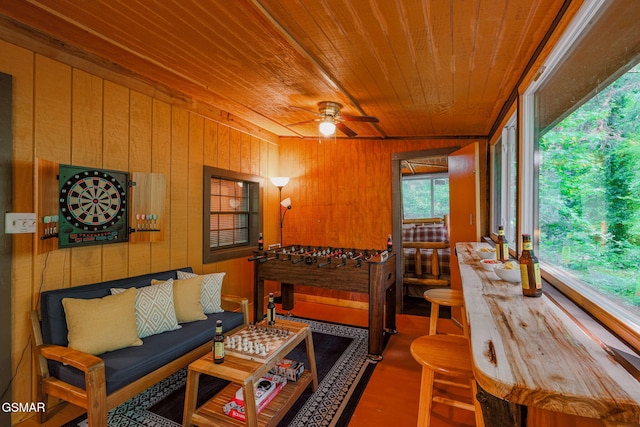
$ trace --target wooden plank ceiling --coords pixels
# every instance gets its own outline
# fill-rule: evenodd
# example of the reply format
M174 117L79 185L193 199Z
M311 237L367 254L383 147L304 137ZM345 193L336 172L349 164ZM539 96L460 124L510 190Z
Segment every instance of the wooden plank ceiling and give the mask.
M122 69L142 79L179 92L191 102L225 111L281 136L318 137L317 124L287 126L313 118L319 101L331 101L343 104L342 114L376 116L380 123L347 122L359 137L386 138L461 137L487 136L539 44L563 6L564 0L255 0L212 1L194 0L16 0L0 2L0 26L26 32L88 59Z
M448 156L429 156L431 157L409 159L401 161L401 173L403 176L408 175L417 175L433 173L440 173L447 172L448 168Z

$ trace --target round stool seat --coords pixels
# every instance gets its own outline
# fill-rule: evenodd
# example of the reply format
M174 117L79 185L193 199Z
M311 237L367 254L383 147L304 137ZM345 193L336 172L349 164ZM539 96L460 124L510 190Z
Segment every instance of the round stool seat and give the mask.
M458 307L464 307L464 300L462 290L445 289L434 289L426 290L423 294L424 298L431 303L429 335L437 335L437 323L439 316L439 306Z
M462 291L458 290L448 289L432 289L424 292L423 297L428 301L440 305L446 306L459 307L463 306L464 302Z
M461 336L449 335L428 335L417 338L411 343L410 350L411 354L418 363L434 372L450 376L469 379L473 378L472 363L467 339Z

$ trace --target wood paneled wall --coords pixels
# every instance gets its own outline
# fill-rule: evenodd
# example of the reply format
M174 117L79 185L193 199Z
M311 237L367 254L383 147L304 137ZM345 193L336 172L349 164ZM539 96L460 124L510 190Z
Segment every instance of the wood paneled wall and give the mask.
M292 197L292 209L286 215L283 231L283 240L287 243L381 249L385 249L388 235L392 233L392 154L467 145L472 140L458 139L426 140L400 140L388 141L375 139L333 140L312 141L295 138L280 138L280 173L291 178L290 184L283 188L283 198Z
M40 158L61 163L134 172L164 173L167 179L166 228L165 241L155 243L124 243L58 250L40 255L35 255L34 234L13 235L14 249L12 255L12 367L13 380L11 400L23 402L35 401L28 312L39 305L40 291L85 284L187 266L200 273L226 271L223 292L252 298L253 277L249 262L244 258L206 265L202 264L202 236L203 164L268 177L278 175L278 137L253 136L227 124L170 103L167 96L155 96L154 88L134 90L121 83L119 76L99 76L0 39L0 71L13 76L13 136L14 212L34 212L34 160ZM274 242L279 236L277 189L269 184L264 187L265 237ZM13 414L14 423L31 414Z

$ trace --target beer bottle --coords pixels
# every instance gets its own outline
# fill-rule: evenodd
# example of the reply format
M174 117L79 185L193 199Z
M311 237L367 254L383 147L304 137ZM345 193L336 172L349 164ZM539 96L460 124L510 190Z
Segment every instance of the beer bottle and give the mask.
M258 239L258 250L261 251L264 249L264 242L263 235L264 234L260 233Z
M505 262L509 260L509 254L508 243L506 239L504 229L501 224L498 228L498 236L496 246L496 256L497 260L501 262Z
M269 298L267 308L267 323L272 326L275 322L276 314L276 307L274 301L274 297L273 293L269 293Z
M219 364L223 363L225 354L224 343L224 336L222 333L222 321L217 319L216 326L216 330L213 342L214 363Z
M523 245L522 253L519 259L519 263L521 275L521 282L523 294L524 296L535 297L540 297L542 294L542 285L540 271L539 262L533 251L531 236L527 234L522 235Z
M390 253L392 253L393 249L393 245L392 236L391 234L388 235L387 246L387 251Z

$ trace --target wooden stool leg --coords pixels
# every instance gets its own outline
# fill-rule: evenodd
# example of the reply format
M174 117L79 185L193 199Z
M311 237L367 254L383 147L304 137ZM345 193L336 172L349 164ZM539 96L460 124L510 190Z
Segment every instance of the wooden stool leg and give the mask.
M431 369L424 367L422 368L421 385L418 418L418 427L430 427L430 420L432 404L434 373Z
M429 335L436 335L437 333L437 325L439 314L439 304L432 302L431 303L430 325L429 331Z

